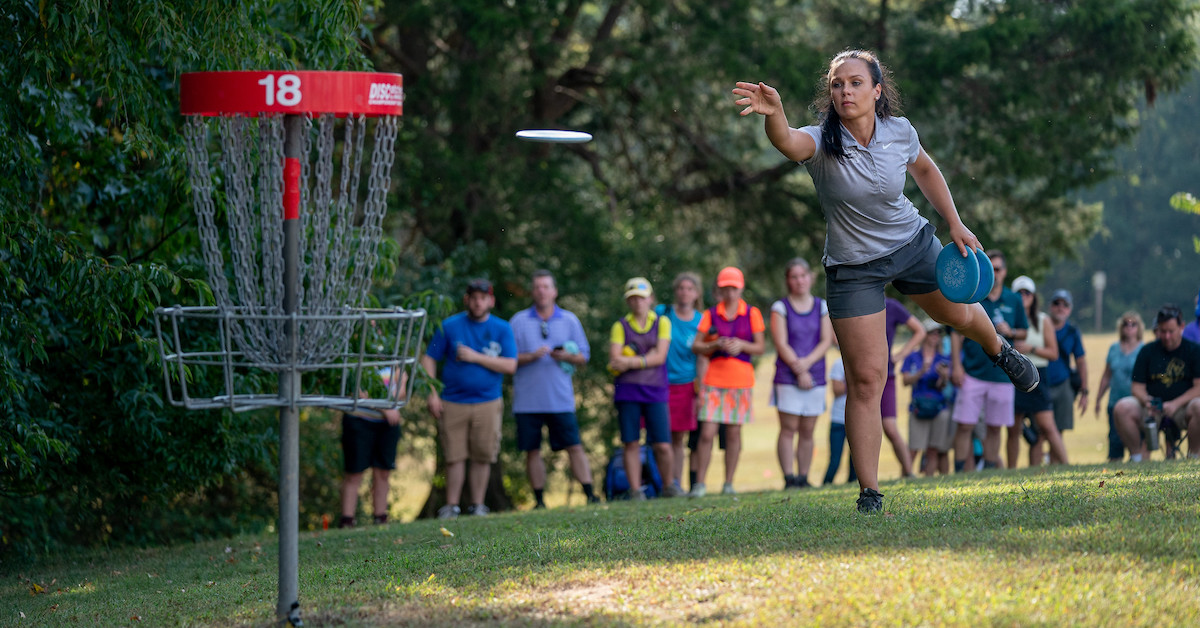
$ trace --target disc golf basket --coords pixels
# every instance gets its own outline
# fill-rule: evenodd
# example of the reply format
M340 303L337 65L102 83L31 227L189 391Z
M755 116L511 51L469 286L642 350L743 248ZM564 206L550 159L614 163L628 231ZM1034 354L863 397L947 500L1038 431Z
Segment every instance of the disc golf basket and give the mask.
M258 72L184 73L181 84L181 112L188 117L185 130L189 175L205 264L215 306L157 308L155 319L169 402L190 409L225 408L236 412L277 407L280 415L279 562L278 619L301 626L298 598L298 408L315 405L367 416L403 406L410 391L426 319L424 310L364 308L376 264L403 95L400 75L350 72ZM272 393L256 389L264 373L277 375L278 389ZM370 161L362 161L369 134Z

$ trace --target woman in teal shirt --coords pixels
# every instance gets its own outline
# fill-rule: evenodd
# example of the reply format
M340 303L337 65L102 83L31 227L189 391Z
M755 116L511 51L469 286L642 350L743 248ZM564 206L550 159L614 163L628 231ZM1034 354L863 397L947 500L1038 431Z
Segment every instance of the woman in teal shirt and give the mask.
M1123 461L1125 452L1123 444L1114 424L1113 415L1113 407L1121 398L1131 395L1131 381L1133 366L1144 339L1144 323L1137 311L1126 311L1118 321L1118 334L1119 340L1110 346L1106 359L1106 366L1101 378L1095 403L1094 414L1099 414L1101 399L1108 390L1109 396L1107 407L1109 429L1108 438L1109 446L1108 461Z

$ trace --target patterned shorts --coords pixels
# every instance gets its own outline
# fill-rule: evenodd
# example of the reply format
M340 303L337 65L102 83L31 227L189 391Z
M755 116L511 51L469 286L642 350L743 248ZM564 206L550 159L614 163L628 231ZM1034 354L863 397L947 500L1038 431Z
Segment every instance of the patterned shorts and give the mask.
M704 385L701 391L699 421L735 425L740 425L749 423L752 417L752 388L723 388Z

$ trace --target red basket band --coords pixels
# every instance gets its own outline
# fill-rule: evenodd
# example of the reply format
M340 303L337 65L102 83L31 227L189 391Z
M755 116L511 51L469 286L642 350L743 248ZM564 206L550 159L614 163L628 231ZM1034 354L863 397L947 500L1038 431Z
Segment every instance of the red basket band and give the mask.
M222 115L235 114L254 116L263 113L319 114L324 113L377 116L382 115L401 115L404 97L402 75L389 73L307 71L234 71L220 72L185 73L181 78L181 113L185 115Z

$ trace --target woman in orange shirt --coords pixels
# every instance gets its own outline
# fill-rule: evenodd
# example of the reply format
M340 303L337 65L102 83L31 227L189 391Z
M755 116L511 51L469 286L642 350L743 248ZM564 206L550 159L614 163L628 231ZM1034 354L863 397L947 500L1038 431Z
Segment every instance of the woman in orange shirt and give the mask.
M688 496L701 497L706 494L705 479L710 460L713 440L721 424L726 425L724 494L734 494L733 480L740 454L740 427L751 420L754 369L750 356L763 354L765 347L765 326L760 309L748 305L741 299L744 289L744 276L738 268L728 267L721 270L717 279L718 303L703 314L693 346L695 354L709 357L709 365L705 374L699 402L701 430L698 446L697 480Z

